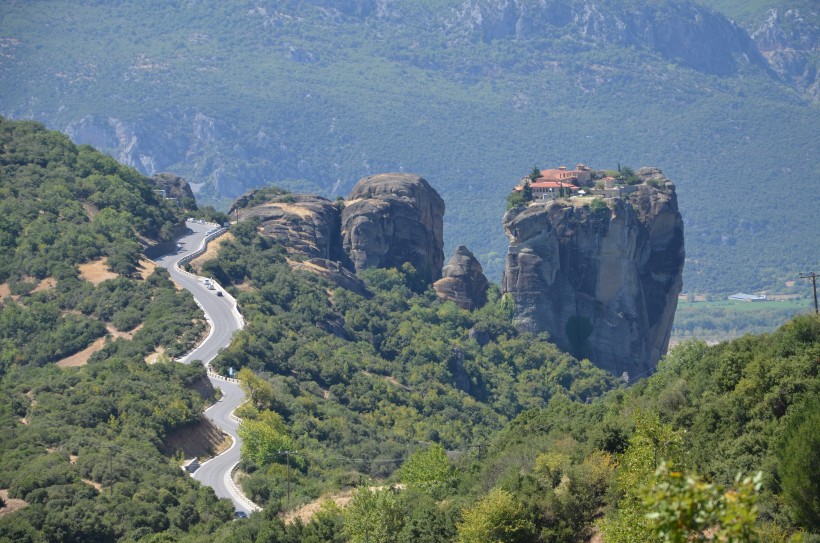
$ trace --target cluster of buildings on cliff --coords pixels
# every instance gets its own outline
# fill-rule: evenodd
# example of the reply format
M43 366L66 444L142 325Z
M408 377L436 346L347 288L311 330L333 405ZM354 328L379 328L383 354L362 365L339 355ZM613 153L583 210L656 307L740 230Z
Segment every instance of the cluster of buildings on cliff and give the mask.
M617 178L607 175L601 175L601 172L597 172L583 164L577 164L575 169L571 170L564 166L554 169L538 170L539 177L532 175L522 178L520 182L513 190L517 192L524 190L525 184L529 184L534 200L546 200L577 195L583 195L595 192L603 193L608 190L616 190Z

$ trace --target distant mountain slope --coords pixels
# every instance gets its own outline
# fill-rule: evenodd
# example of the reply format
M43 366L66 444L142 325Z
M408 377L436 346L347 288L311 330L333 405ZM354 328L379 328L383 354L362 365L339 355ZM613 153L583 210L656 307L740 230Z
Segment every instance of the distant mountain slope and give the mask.
M820 98L820 77L817 72L820 68L820 6L810 0L761 0L754 2L740 2L729 0L700 0L704 4L709 5L737 19L740 26L747 30L772 68L782 79L807 96L816 103Z
M113 7L92 2L19 3L3 5L0 26L0 113L17 118L35 118L69 134L75 141L91 143L144 172L174 171L194 182L200 197L217 201L269 183L330 195L346 194L358 178L380 171L414 171L424 176L445 197L445 253L460 243L472 247L491 278L499 280L506 244L500 224L505 193L535 164L543 168L580 162L602 168L655 164L677 182L688 238L685 291L779 290L800 271L817 265L816 221L811 220L817 201L804 184L817 171L820 109L800 77L777 74L748 33L716 12L683 0L543 0L316 1L290 4L122 2Z

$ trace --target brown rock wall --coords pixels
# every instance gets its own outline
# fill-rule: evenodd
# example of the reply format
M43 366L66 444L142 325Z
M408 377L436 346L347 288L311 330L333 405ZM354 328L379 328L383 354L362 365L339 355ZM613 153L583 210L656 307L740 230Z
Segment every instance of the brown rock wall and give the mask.
M343 248L356 271L374 267L386 268L399 267L409 262L430 283L440 278L444 259L443 250L443 226L444 202L427 181L417 175L404 173L388 173L366 177L359 181L350 193L342 213L341 224Z
M656 169L641 169L637 174L645 181L653 179L658 188L643 184L625 199L606 199L607 208L593 210L591 199L559 200L510 211L504 218L504 226L510 241L501 290L512 294L516 304L515 321L520 329L536 332L547 331L559 347L619 375L624 371L635 377L651 371L667 350L678 294L681 290L684 258L683 223L678 211L674 185Z

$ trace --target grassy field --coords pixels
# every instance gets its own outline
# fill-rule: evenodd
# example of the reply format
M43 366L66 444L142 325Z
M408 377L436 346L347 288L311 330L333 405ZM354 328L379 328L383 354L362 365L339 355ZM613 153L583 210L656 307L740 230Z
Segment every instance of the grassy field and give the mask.
M727 300L697 301L679 300L671 340L673 344L689 338L695 337L710 342L718 342L749 334L771 332L795 315L812 311L813 303L811 299L802 298L793 300L749 302Z
M742 314L753 313L774 309L787 310L792 310L799 313L810 308L811 301L799 299L793 300L771 300L756 302L747 302L730 300L697 301L693 302L681 300L678 303L678 312L696 312L719 308L730 312Z

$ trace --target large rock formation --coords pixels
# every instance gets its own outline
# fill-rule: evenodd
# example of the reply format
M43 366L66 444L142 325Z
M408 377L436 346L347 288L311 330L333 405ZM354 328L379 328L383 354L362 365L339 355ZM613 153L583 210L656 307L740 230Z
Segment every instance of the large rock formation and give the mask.
M321 258L340 261L347 261L341 248L340 225L340 211L336 204L324 198L313 195L291 194L275 194L258 197L257 191L250 191L237 199L229 211L230 216L242 222L256 217L261 221L258 228L261 234L271 237L284 245L292 252L311 258Z
M463 309L470 310L482 307L487 302L487 291L489 284L483 272L481 265L472 252L462 245L456 248L453 256L442 271L442 278L435 282L433 286L438 297L450 300Z
M342 214L342 233L343 247L356 271L374 267L388 268L410 263L429 282L437 280L440 276L444 259L443 250L443 224L444 202L435 190L422 178L416 175L403 173L388 173L366 177L359 181L351 191Z
M625 198L559 200L512 210L504 217L504 227L511 243L506 260L502 289L515 299L515 320L520 330L547 331L558 346L580 357L587 357L598 366L618 374L626 371L632 378L651 372L667 349L678 295L681 290L684 259L683 223L678 209L674 185L656 168L643 168L637 174L645 182Z

